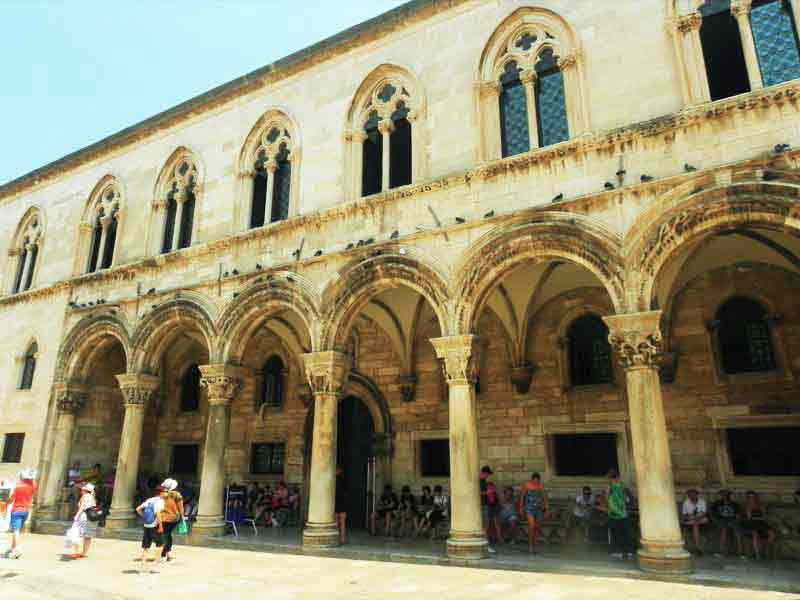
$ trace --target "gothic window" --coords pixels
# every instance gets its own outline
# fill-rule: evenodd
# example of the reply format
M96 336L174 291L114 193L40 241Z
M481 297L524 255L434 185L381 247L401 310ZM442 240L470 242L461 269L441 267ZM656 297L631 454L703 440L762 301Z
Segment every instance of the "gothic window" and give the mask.
M278 408L282 407L284 403L285 383L285 369L284 364L280 357L276 356L272 356L265 363L262 370L262 384L261 405L273 408Z
M572 136L584 134L588 128L587 108L582 86L582 62L579 44L576 34L566 21L549 11L535 8L521 8L506 19L492 35L481 58L479 95L481 125L486 131L482 139L482 153L485 158L492 159L511 156L567 141Z
M747 298L736 297L729 300L718 309L716 317L717 333L723 368L726 374L770 371L776 369L776 364L766 310L760 304Z
M163 232L161 252L166 253L188 247L192 244L195 211L199 179L197 168L194 162L189 156L179 155L178 160L170 161L170 165L163 188L161 204L157 207L164 210Z
M702 18L700 34L711 100L717 100L750 91L750 86L739 27L731 11L730 0L710 0L700 7Z
M613 372L610 346L608 340L608 330L601 318L595 315L585 315L574 320L567 331L568 349L568 356L570 371L570 381L573 386L593 385L613 382Z
M182 412L191 412L199 410L201 373L198 364L193 364L188 367L181 380L180 385L180 404Z
M296 154L295 142L288 118L281 113L272 112L267 114L251 136L252 141L247 143L245 171L252 174L252 181L249 224L250 229L261 227L268 223L286 220L290 215L294 191L292 181L296 178L292 168Z
M22 453L24 444L25 434L23 433L5 433L4 442L1 462L6 463L21 463Z
M500 78L501 89L500 96L501 139L503 157L511 156L529 151L530 145L527 98L525 89L520 77L521 70L515 61L510 61L506 66Z
M36 362L38 351L38 346L34 341L30 346L23 359L23 366L19 389L24 390L32 389L33 380L36 367Z
M91 203L90 220L87 224L91 229L91 234L86 271L90 273L102 269L110 268L113 264L118 225L121 197L118 188L112 184L104 187Z
M750 15L752 32L761 72L763 85L768 86L777 84L800 77L800 55L796 25L788 0L761 0L753 2Z
M544 147L562 142L569 139L569 132L563 74L551 49L547 48L539 55L539 59L536 65L536 109L539 139L539 146Z
M42 231L40 215L35 211L31 211L21 222L10 253L12 257L16 261L11 270L14 274L11 284L11 292L16 293L26 291L32 287L42 240Z
M359 197L370 196L418 181L423 172L422 165L424 154L420 138L421 133L419 116L424 107L420 86L412 74L398 67L383 65L377 69L363 82L355 96L348 115L351 130L345 135L348 187L352 194Z

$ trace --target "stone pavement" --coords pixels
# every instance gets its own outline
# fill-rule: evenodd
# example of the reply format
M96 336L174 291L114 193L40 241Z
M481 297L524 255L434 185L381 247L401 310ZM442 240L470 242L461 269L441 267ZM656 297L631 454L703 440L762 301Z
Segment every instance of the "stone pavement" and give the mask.
M357 560L338 558L261 553L180 545L175 550L176 562L168 564L143 565L132 560L138 551L138 544L129 541L102 539L96 541L90 558L76 561L61 558L62 541L54 536L32 535L26 539L24 556L18 560L0 559L0 598L7 600L121 600L164 598L202 600L219 598L273 600L359 598L379 598L383 600L406 597L468 600L474 598L501 597L505 600L594 600L660 599L672 597L684 600L767 600L800 597L782 593L595 576L522 572Z

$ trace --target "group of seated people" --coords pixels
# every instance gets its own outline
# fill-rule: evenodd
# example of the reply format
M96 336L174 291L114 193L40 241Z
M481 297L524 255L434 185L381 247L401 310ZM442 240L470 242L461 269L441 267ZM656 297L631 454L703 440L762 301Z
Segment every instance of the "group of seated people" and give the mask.
M289 487L284 481L280 481L273 491L269 483L263 486L257 482L252 482L247 486L234 483L229 486L226 509L227 519L239 522L245 518L252 518L256 524L260 524L267 527L283 527L288 523L290 514L298 514L300 503L300 492L297 486Z
M383 527L384 534L388 537L394 535L398 537L406 534L416 536L430 535L432 539L436 539L439 533L439 525L445 522L449 514L449 497L445 494L441 485L435 485L432 490L428 484L423 486L419 498L413 495L408 485L403 486L399 497L394 491L391 484L386 484L382 493L371 516L370 525L370 533L377 536L379 525Z
M681 524L691 530L696 553L703 555L703 541L701 530L714 523L719 531L719 556L726 552L730 553L729 542L736 541L736 551L740 557L746 558L743 549L743 538L747 535L751 540L755 559L768 558L774 550L776 535L775 529L768 524L766 517L766 511L757 492L750 490L746 492L743 506L733 500L733 493L726 489L718 491L718 499L709 507L705 499L700 496L697 490L689 489L681 507Z

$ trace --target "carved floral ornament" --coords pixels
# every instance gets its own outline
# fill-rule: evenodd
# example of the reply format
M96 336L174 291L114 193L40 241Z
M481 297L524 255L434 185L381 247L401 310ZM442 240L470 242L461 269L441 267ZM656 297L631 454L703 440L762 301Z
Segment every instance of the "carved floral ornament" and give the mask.
M56 399L57 408L60 413L69 414L75 414L87 403L88 395L84 390L64 389L57 392Z
M308 383L314 395L325 394L338 395L341 391L350 370L350 358L347 354L335 351L326 351L304 354L302 358Z
M126 406L146 406L153 398L158 390L160 381L158 377L150 375L140 374L126 374L116 375L123 395L124 403Z
M210 405L230 404L242 388L243 384L241 378L229 375L204 375L200 380L200 386L206 388L208 401Z
M92 217L99 217L101 220L105 218L109 219L119 210L121 203L121 195L119 190L116 185L112 184L105 188L99 195L94 207Z
M662 339L659 325L662 311L651 311L649 312L609 316L603 318L609 329L609 342L621 367L626 370L640 368L658 369L663 348Z
M478 352L479 347L477 337L472 335L465 336L454 336L431 339L437 357L443 360L443 372L448 384L470 384L475 382L477 378L479 361Z

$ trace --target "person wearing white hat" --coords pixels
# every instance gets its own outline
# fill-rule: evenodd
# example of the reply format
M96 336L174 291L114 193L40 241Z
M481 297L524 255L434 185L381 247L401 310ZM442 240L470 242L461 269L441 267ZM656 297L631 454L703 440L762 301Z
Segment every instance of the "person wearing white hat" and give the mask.
M11 508L10 526L11 532L11 548L4 554L8 558L19 558L21 554L21 540L25 524L27 520L37 491L36 470L30 468L19 471L19 480L10 496L8 504Z
M174 560L170 555L173 544L173 532L182 520L185 518L183 496L177 491L178 481L167 477L162 483L160 487L163 490L160 495L164 502L164 507L160 515L160 518L163 525L164 534L163 536L164 542L161 553L161 561L166 562Z
M87 558L92 540L96 535L97 531L97 521L99 517L95 493L95 486L91 483L86 483L81 486L80 491L81 495L73 522L73 526L77 529L79 537L82 543L79 545L73 545L73 551L71 555L72 559Z

